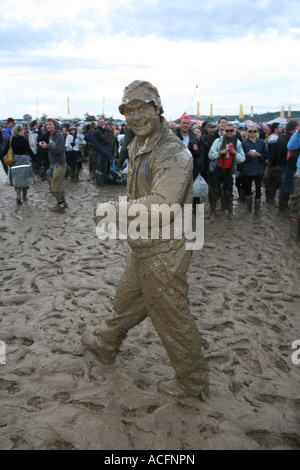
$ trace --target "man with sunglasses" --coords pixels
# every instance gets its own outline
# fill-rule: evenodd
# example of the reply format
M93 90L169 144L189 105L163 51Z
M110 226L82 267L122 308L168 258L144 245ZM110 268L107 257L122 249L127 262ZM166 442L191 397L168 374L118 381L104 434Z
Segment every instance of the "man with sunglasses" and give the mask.
M217 202L221 194L221 185L223 189L228 216L231 220L233 209L232 203L233 199L233 174L235 166L235 163L243 163L245 160L245 155L241 143L234 135L235 128L233 124L226 123L224 135L215 140L209 152L209 159L216 162L216 166L212 174L211 187L212 188L210 201L211 209L211 218L215 217Z

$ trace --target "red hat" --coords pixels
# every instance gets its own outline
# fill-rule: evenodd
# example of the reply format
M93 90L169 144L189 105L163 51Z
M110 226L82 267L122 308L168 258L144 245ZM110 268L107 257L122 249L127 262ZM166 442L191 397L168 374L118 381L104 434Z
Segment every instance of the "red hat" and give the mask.
M14 124L15 123L14 119L10 117L10 118L7 119L7 125L10 121L11 122Z

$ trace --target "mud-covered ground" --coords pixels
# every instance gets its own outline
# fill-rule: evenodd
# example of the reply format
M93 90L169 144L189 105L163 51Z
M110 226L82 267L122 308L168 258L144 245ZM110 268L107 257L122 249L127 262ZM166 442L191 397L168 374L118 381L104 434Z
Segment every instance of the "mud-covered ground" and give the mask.
M157 390L157 381L173 376L173 371L155 330L148 319L130 332L114 365L103 365L81 346L80 337L85 325L96 326L111 313L114 292L123 269L128 251L127 242L114 240L98 241L93 220L93 210L96 204L125 193L125 185L107 185L101 189L93 185L85 167L79 184L67 180L67 200L70 207L64 214L54 214L47 209L55 203L46 183L40 180L30 189L28 201L21 206L16 206L14 189L7 185L2 167L0 173L0 238L1 242L0 265L1 278L0 339L6 346L6 364L0 364L0 449L74 449L139 450L262 449L300 449L300 366L292 363L292 342L300 339L299 250L289 240L289 215L263 202L260 219L247 213L244 205L235 200L234 218L231 222L220 210L215 223L205 220L205 243L203 249L194 253L189 273L190 305L203 339L203 349L209 368L210 393L205 403L193 397L177 399L160 394Z

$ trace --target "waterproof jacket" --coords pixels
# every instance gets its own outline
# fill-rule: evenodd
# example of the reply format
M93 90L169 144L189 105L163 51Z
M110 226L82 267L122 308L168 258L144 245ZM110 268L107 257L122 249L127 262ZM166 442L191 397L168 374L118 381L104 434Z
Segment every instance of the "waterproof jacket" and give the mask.
M286 165L287 161L287 145L289 141L293 134L293 133L286 131L280 135L277 142L277 146L275 154L272 161L272 164L274 167L279 166L283 168Z
M183 208L185 204L190 204L192 200L193 157L185 145L167 126L165 119L161 116L161 122L146 141L144 145L140 146L136 136L128 146L129 160L129 168L127 178L127 188L128 206L139 203L145 205L150 213L152 204L165 204L169 205L178 204ZM147 240L133 240L128 237L128 243L137 256L143 257L150 256L155 253L177 249L185 240L175 240L153 239L149 236Z
M208 156L210 160L214 162L216 167L219 158L221 158L219 153L222 147L223 140L223 136L221 137L216 139L213 143L210 149ZM233 161L235 167L235 164L239 164L244 162L245 160L245 155L242 147L242 143L237 138L237 147L236 149L237 153L234 157ZM213 165L210 164L210 171L214 171Z
M240 175L247 176L255 176L264 174L265 162L268 157L268 152L267 147L265 143L262 139L258 139L254 142L248 138L243 141L242 145L245 155L246 159L242 166L239 169ZM262 155L256 158L251 157L249 153L251 150L255 150Z
M47 146L48 151L48 155L49 161L51 166L59 165L63 165L66 164L65 141L63 136L60 130L56 130L53 134L50 134L49 139L48 148Z

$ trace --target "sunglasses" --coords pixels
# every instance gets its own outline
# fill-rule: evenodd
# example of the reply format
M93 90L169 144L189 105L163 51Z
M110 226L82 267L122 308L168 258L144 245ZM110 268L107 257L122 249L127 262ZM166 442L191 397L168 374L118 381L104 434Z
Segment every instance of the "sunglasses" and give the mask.
M234 132L234 130L232 129L227 129L229 130L225 130L225 132Z
M252 133L257 133L257 130L250 130L247 132Z

